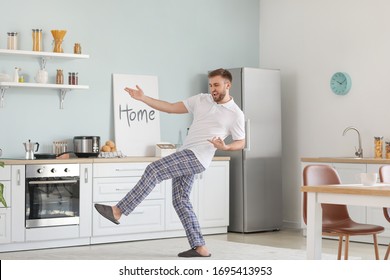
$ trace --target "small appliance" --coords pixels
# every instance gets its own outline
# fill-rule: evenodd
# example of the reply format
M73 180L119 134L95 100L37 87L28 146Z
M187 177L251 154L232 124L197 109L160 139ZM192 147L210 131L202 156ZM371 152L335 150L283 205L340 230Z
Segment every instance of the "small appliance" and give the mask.
M84 158L91 157L96 157L99 155L100 147L100 137L98 136L75 136L73 140L74 148L74 154L78 157Z

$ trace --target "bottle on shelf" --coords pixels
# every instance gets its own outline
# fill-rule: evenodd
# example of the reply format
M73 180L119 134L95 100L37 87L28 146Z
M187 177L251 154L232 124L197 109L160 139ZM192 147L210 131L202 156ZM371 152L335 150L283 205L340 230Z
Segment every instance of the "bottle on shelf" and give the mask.
M19 81L19 71L22 69L18 67L15 67L14 70L13 82L14 82L18 83Z

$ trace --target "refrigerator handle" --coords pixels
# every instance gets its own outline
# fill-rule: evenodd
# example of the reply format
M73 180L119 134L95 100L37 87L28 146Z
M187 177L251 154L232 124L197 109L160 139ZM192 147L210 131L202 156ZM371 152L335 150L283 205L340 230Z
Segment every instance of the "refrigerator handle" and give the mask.
M245 123L245 135L246 133L245 141L245 143L246 141L244 150L246 151L250 151L250 137L251 139L250 134L250 119L247 119Z

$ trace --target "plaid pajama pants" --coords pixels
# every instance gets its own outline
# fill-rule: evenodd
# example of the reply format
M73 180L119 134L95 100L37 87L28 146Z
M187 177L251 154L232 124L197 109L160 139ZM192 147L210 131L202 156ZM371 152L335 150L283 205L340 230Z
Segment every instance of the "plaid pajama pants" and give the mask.
M205 245L205 242L202 236L198 220L194 212L190 200L190 196L195 174L203 172L205 169L191 150L183 150L164 157L148 165L144 173L133 189L129 191L123 199L118 202L116 206L121 210L124 215L128 215L142 202L158 183L164 180L172 179L172 200L174 208L179 217L184 228L190 245L192 248Z

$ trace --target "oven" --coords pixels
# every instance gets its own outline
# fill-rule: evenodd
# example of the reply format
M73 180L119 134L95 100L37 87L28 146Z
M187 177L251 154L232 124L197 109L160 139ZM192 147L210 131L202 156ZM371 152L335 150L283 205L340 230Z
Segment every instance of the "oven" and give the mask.
M47 164L43 165L26 165L25 203L25 224L26 228L48 227L52 226L75 225L79 225L80 193L80 168L79 164Z

